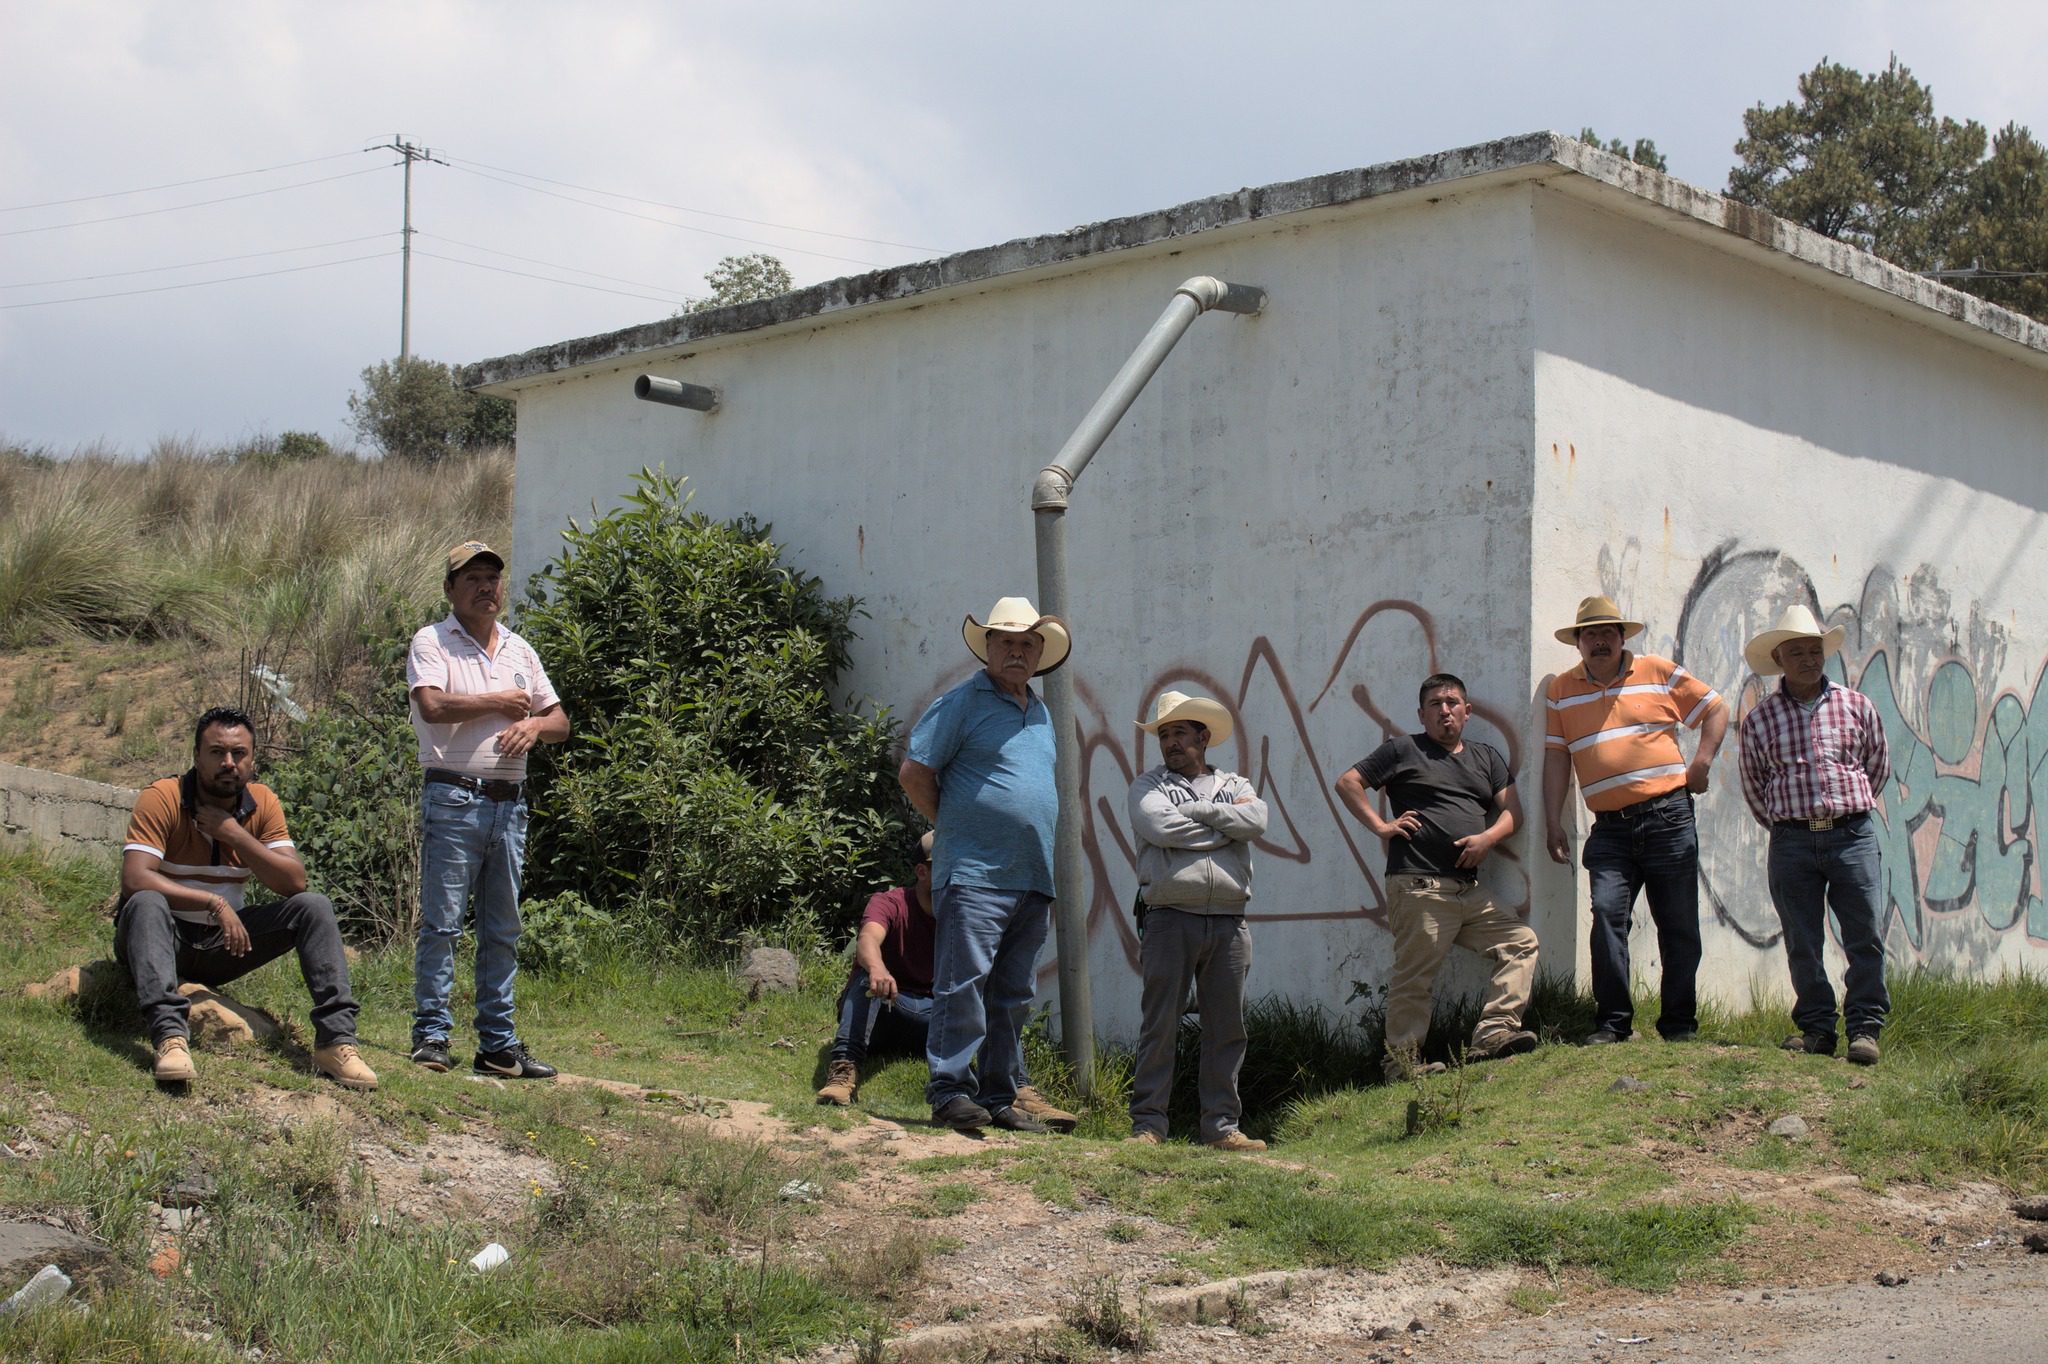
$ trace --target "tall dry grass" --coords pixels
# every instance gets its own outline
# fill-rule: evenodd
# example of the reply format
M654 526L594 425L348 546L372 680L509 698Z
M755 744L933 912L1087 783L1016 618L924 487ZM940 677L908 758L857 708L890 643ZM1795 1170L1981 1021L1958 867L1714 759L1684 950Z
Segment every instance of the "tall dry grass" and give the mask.
M295 695L322 700L365 668L376 643L441 613L440 556L449 545L474 535L503 546L509 539L513 462L509 449L482 452L432 467L338 455L279 465L201 450L188 440L169 439L143 460L121 459L95 447L56 458L48 450L0 446L0 649L78 637L188 640L239 680L259 660L294 680ZM229 694L249 695L243 679Z

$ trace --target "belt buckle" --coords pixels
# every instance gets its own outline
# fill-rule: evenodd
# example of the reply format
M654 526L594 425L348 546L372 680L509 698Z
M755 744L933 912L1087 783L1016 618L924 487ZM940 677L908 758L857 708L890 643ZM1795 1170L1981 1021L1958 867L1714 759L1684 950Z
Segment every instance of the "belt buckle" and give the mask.
M1804 822L1809 831L1828 831L1834 827L1836 820L1833 816L1824 818L1809 818Z

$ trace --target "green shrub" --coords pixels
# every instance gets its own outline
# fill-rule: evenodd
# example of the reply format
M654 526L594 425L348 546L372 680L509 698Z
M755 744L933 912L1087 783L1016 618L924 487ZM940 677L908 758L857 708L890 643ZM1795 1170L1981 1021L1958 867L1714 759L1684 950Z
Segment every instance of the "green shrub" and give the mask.
M514 421L514 406L507 400L473 394L455 386L451 369L440 362L412 357L369 366L361 372L362 390L348 397L351 424L361 437L372 442L389 457L433 465L460 451L510 443Z
M682 941L732 941L741 930L808 915L831 932L849 927L865 895L900 871L908 817L889 762L896 731L884 712L867 715L834 707L830 691L846 665L857 601L826 596L819 580L784 565L767 529L747 518L724 524L688 511L680 481L644 469L622 505L586 527L572 521L562 553L532 580L519 628L538 650L576 728L576 737L537 766L529 880L538 895L575 888L599 905L664 922Z
M265 779L281 800L296 848L307 869L309 888L329 897L350 936L384 942L410 935L415 926L420 862L419 796L421 779L403 685L404 639L384 644L367 706L342 697L316 712L298 731L295 752L270 766Z
M277 440L276 457L281 462L299 462L331 456L334 452L329 442L320 434L287 430Z
M525 901L520 908L522 927L516 950L520 969L538 973L571 976L583 973L592 963L595 953L612 938L615 924L611 916L590 906L575 891L565 891L551 898Z

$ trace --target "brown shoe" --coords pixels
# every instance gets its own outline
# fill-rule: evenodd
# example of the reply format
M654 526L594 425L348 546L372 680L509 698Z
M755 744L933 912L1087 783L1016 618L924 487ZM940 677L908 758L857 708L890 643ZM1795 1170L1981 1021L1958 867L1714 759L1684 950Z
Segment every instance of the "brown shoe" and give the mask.
M818 1103L845 1106L852 1103L858 1084L857 1066L851 1060L835 1059L829 1063L827 1083L816 1092Z
M157 1083L182 1084L192 1082L196 1077L196 1071L190 1055L188 1039L182 1035L168 1035L157 1043L153 1074Z
M1878 1040L1874 1035L1862 1034L1851 1038L1846 1053L1848 1061L1865 1066L1877 1064L1881 1054Z
M1534 1032L1522 1029L1509 1029L1475 1041L1466 1053L1466 1061L1484 1061L1525 1054L1536 1049L1540 1040Z
M1267 1148L1267 1143L1259 1139L1248 1138L1236 1129L1232 1129L1216 1140L1205 1143L1210 1149L1227 1152L1264 1152Z
M314 1070L319 1074L351 1089L369 1091L377 1089L379 1083L377 1075L361 1058L355 1044L346 1042L315 1049L313 1056Z
M1056 1131L1072 1132L1078 1123L1077 1116L1050 1103L1032 1086L1026 1085L1018 1087L1013 1103L1014 1107Z
M1135 1131L1131 1136L1125 1139L1125 1144L1135 1144L1155 1146L1163 1145L1163 1138L1158 1134L1149 1130Z

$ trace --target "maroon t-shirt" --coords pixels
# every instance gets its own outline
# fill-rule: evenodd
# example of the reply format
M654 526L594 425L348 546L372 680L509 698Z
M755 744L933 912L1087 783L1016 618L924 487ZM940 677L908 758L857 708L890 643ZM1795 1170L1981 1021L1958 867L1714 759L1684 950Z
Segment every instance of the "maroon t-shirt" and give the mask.
M880 951L882 963L896 980L900 991L916 996L931 996L934 982L934 918L916 905L913 888L899 887L873 895L865 907L862 922L882 924L886 931Z

